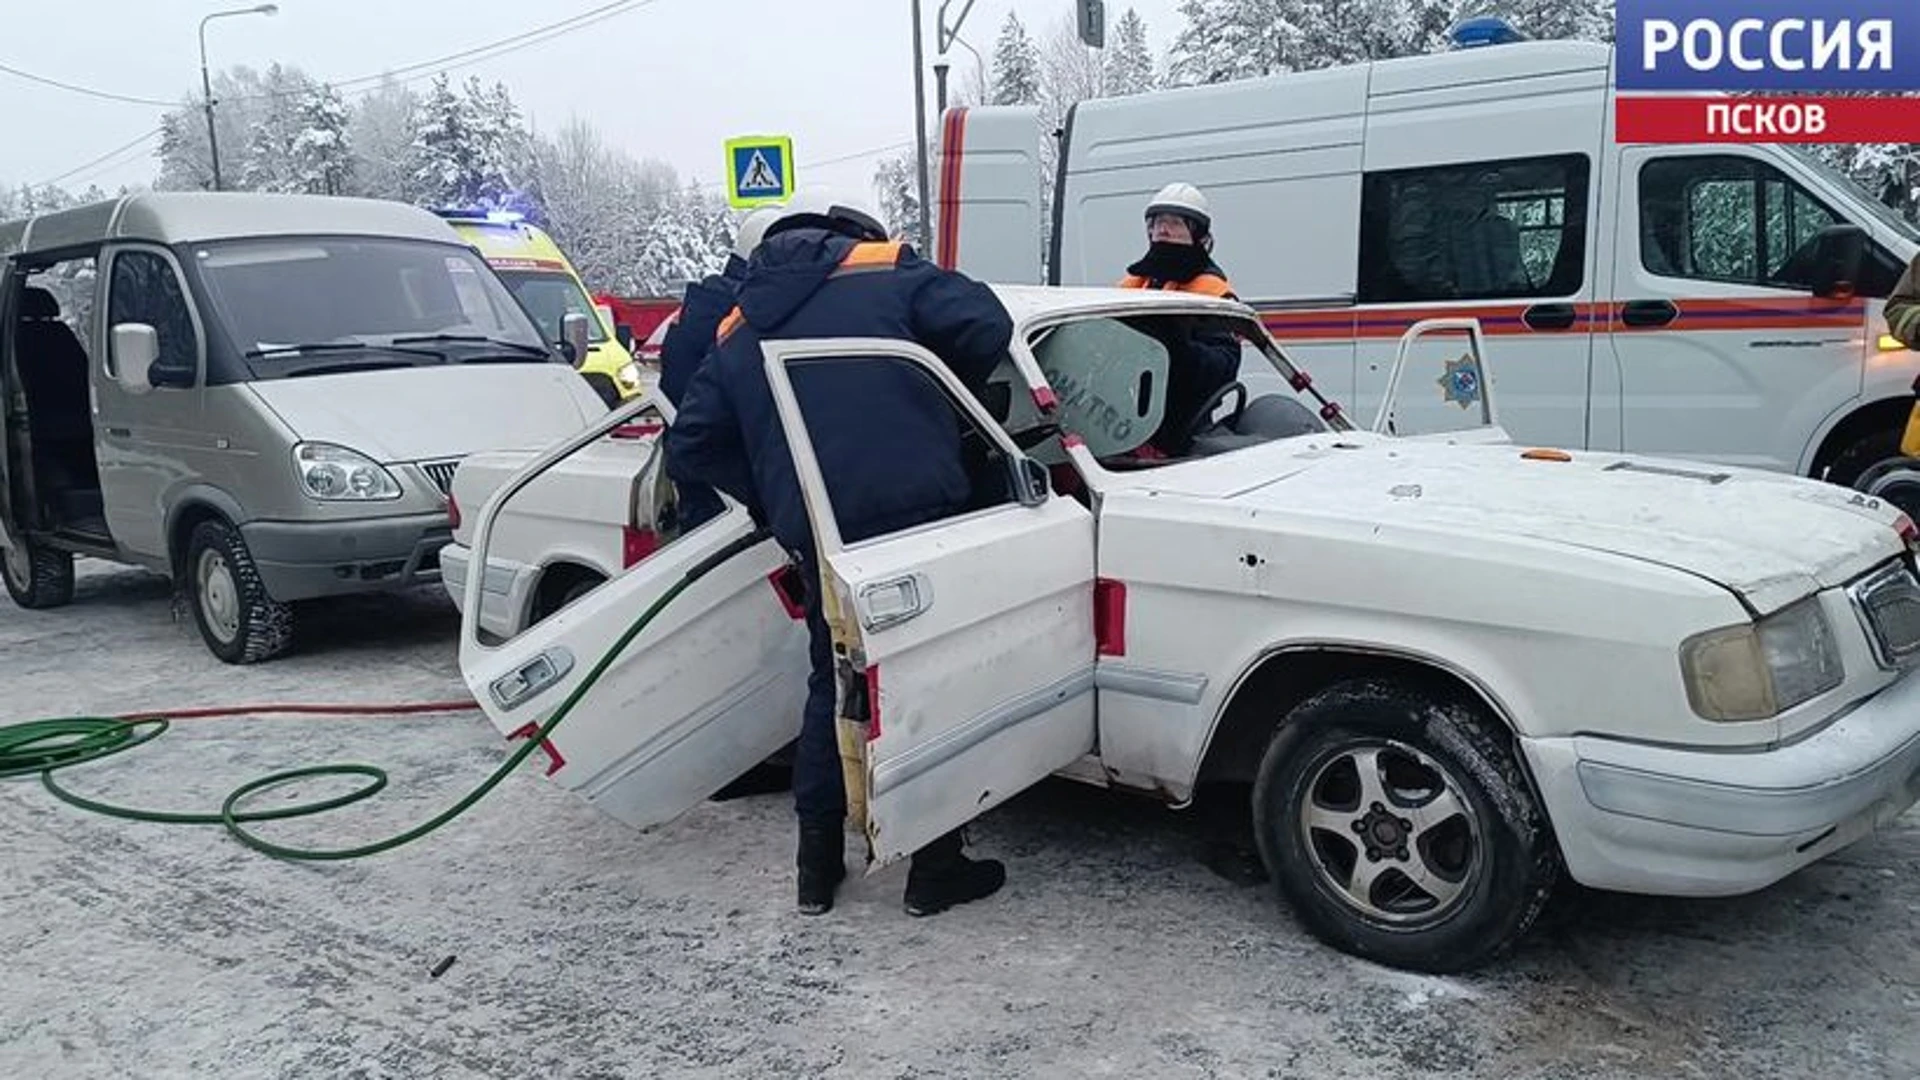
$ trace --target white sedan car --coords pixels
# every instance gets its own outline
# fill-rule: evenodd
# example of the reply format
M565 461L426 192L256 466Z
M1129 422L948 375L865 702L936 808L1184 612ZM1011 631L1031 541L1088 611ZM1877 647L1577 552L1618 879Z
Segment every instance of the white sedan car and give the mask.
M895 340L794 341L766 345L766 366L816 529L840 671L841 734L856 824L881 867L1054 773L1183 805L1202 781L1246 781L1260 850L1283 900L1326 943L1397 966L1451 972L1488 962L1527 931L1560 872L1594 888L1696 897L1754 891L1855 842L1920 799L1920 595L1913 521L1865 496L1808 479L1611 452L1522 448L1504 439L1474 326L1420 324L1410 332L1373 431L1301 406L1302 379L1247 307L1181 293L1004 287L1016 338L984 405L926 350ZM636 827L673 819L795 737L806 670L806 637L782 551L763 540L688 586L612 661L548 740L554 780ZM946 395L972 466L974 499L950 518L875 537L843 537L805 410L806 383L848 365L899 366ZM459 661L468 684L503 733L534 732L688 570L755 531L741 508L676 536L556 613L499 643L482 638L470 579ZM1164 416L1165 382L1198 324L1230 329L1244 344L1250 377L1189 419L1194 452L1171 460L1139 453ZM626 410L531 461L495 491L465 539L483 553L524 543L519 505L558 477L586 475ZM638 504L659 524L655 483L615 470L592 499L545 509L606 549ZM1479 417L1458 433L1390 434L1397 394L1435 388ZM1453 356L1437 379L1409 376L1413 356Z

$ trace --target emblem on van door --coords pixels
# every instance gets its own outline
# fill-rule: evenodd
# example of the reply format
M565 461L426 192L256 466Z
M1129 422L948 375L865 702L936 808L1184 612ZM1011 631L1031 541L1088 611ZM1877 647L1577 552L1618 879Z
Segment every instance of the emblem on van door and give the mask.
M1443 400L1457 404L1464 410L1476 403L1480 396L1480 373L1470 354L1446 363L1444 372L1436 381L1443 391Z

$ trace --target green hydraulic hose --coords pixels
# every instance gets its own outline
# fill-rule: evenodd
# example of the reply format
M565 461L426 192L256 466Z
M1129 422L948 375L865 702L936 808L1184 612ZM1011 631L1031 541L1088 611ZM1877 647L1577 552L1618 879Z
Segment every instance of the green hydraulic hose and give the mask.
M65 717L0 726L0 778L38 773L47 789L60 799L79 808L128 820L172 824L221 825L243 845L268 855L287 860L328 861L356 859L389 851L428 835L457 818L488 794L548 738L629 644L669 604L697 580L768 537L764 527L733 541L687 569L679 580L645 610L585 675L550 718L483 782L448 809L412 829L380 841L349 848L307 849L272 843L244 829L240 823L298 818L336 809L370 797L385 787L389 777L378 767L353 763L312 766L278 772L244 784L225 797L217 814L174 813L118 806L86 798L61 787L52 777L57 770L112 755L149 742L168 729L168 720L153 718ZM369 781L345 794L270 810L243 812L236 808L248 797L282 784L320 776L358 776Z

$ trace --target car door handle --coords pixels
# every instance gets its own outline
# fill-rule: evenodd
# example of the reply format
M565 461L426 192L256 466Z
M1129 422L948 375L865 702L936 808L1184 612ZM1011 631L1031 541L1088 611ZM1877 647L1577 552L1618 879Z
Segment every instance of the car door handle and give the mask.
M1572 304L1564 303L1534 304L1525 310L1522 317L1525 324L1534 330L1563 330L1572 327L1577 320L1577 310Z
M858 595L858 606L863 626L871 632L900 624L928 610L933 602L931 586L924 574L913 574L870 583L861 588Z
M1637 300L1627 302L1621 306L1620 316L1623 323L1631 327L1654 327L1666 325L1674 321L1678 313L1677 307L1669 300Z

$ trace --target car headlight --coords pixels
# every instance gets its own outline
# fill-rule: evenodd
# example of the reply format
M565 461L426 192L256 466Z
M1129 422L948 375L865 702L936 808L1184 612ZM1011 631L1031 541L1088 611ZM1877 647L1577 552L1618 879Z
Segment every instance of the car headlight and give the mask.
M616 375L617 381L624 390L633 391L640 389L642 375L640 365L635 361L629 361L620 368Z
M329 501L354 501L394 499L401 495L400 485L388 471L364 455L344 447L323 443L302 443L295 446L293 452L295 467L305 493L315 499Z
M1715 721L1766 720L1834 688L1843 681L1844 668L1836 638L1817 597L1809 598L1758 621L1698 634L1681 644L1680 658L1690 703L1698 716Z

